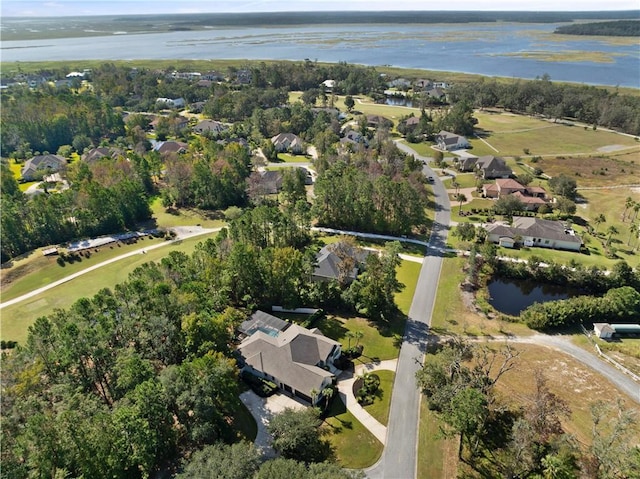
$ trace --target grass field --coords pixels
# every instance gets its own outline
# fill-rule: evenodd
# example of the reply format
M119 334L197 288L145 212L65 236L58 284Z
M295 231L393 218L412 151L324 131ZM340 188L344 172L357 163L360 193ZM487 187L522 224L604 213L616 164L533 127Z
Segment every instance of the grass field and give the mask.
M420 407L420 418L418 439L417 477L422 478L445 479L454 479L457 477L458 451L458 438L445 438L440 427L444 426L436 414L428 409L426 401L422 400Z
M170 213L162 204L161 197L157 197L152 200L151 205L152 214L156 222L157 227L190 226L200 225L206 228L222 227L226 224L223 217L220 213L204 211L193 208L185 209L187 208L173 210Z
M70 281L17 304L4 308L0 317L1 335L2 339L24 342L28 333L28 328L38 317L52 313L55 308L68 308L77 300L82 297L91 297L104 288L110 288L126 280L129 273L142 264L151 261L157 261L173 250L182 251L188 254L194 251L196 244L212 236L203 235L199 237L185 240L166 247L153 250L144 255L136 255L111 264Z
M525 154L524 149L528 150L530 155L554 155L593 154L602 153L600 149L615 145L620 148L627 148L631 151L640 152L640 146L635 139L608 131L596 130L560 123L555 123L526 116L502 112L476 111L473 115L479 120L475 130L484 140L492 146L495 150L482 143L480 139L472 139L473 153L479 155L490 154L500 156L521 156Z
M383 446L348 410L340 398L336 396L330 406L328 415L321 427L325 437L331 444L334 450L336 459L342 467L353 469L361 469L373 465L382 454Z
M164 238L150 238L140 239L135 243L129 244L106 245L98 249L98 253L93 250L89 258L82 257L82 261L77 261L73 263L65 263L64 268L57 263L57 257L53 256L44 257L39 250L21 259L14 260L11 267L2 269L2 302L6 301L22 295L94 265L123 254L153 245L165 242Z
M394 371L384 370L377 370L373 372L380 377L380 385L378 390L375 394L375 399L373 404L365 406L364 409L383 425L388 426L389 412L395 375Z

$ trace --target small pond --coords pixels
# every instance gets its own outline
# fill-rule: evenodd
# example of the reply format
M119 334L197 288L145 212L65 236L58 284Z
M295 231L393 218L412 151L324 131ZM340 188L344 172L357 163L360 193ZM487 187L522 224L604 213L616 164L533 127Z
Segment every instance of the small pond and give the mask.
M496 310L509 315L517 316L525 309L536 302L544 302L565 299L579 295L580 291L562 286L549 284L543 284L529 280L519 280L513 279L497 278L488 283L488 288L490 297L489 302Z
M400 106L413 107L413 103L412 100L402 96L387 96L385 100L385 104L390 105L396 106Z

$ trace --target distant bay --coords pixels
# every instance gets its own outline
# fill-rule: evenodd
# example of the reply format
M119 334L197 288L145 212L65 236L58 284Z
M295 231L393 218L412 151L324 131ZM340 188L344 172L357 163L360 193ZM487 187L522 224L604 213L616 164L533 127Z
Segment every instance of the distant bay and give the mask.
M8 62L95 60L186 59L310 60L324 62L344 62L376 66L387 65L401 67L531 79L548 73L552 80L591 84L640 88L640 45L634 40L557 35L552 33L561 23L521 23L493 22L465 24L418 24L394 23L255 26L204 26L201 30L173 31L158 33L131 33L124 30L101 36L64 38L64 24L60 28L60 38L2 42L1 61Z

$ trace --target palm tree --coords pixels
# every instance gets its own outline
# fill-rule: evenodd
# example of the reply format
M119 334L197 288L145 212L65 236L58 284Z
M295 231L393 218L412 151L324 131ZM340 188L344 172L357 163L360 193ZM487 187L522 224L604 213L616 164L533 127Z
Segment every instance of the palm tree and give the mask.
M325 399L325 409L327 409L331 398L334 394L335 392L334 388L330 387L325 387L322 391L322 395Z
M632 219L631 220L631 221L635 221L640 211L640 202L636 202L635 204L634 202L633 208L634 214Z
M359 344L359 340L365 335L360 331L354 331L353 334L354 339L355 337L356 342L355 346L357 347Z
M319 393L319 392L317 389L313 388L310 392L312 399L312 405L314 405L315 407L316 400Z
M350 349L350 343L352 338L355 338L355 336L354 332L350 331L349 331L345 334L348 339L348 348L346 349Z
M617 228L614 226L612 225L608 227L607 232L608 238L607 236L606 246L609 246L612 238L615 235L619 234L619 232Z
M597 235L599 225L606 222L606 218L605 217L602 213L597 216L596 216L594 220L593 220L596 226L595 233Z
M459 215L461 212L462 204L467 201L467 197L464 194L460 193L457 195L457 199L459 203Z
M635 204L634 200L630 197L627 197L625 201L625 206L622 217L622 221L624 222L626 217L626 214L629 208L630 208Z
M627 246L630 246L630 243L631 239L634 235L635 233L637 236L638 230L639 232L638 226L636 223L632 223L630 226L629 231L629 236L627 244Z

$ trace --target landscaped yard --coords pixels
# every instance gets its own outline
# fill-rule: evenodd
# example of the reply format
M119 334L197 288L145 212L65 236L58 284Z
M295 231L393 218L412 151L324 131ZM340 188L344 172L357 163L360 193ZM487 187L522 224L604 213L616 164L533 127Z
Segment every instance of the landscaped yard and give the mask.
M415 291L416 284L423 264L404 260L396 271L397 279L406 286L401 291L395 294L395 301L400 311L406 315L408 315Z
M236 434L237 440L243 440L253 442L257 435L257 424L255 419L251 413L238 397L235 406L235 413L233 419L232 426Z
M277 157L280 162L289 163L306 163L310 162L311 158L307 156L303 155L295 155L287 153L278 153Z
M324 335L341 343L344 350L358 342L364 346L363 355L357 361L364 363L397 358L404 330L405 319L402 317L396 318L386 323L379 324L371 320L359 317L352 317L348 318L329 315L324 319L318 321L315 326L319 328ZM359 340L346 336L348 332L358 332L363 334Z
M146 262L159 260L174 250L181 251L190 254L194 251L196 244L216 235L204 235L186 240L161 248L149 251L145 254L136 255L111 264L81 276L17 304L4 308L0 317L1 333L2 339L24 342L28 333L28 328L38 317L52 313L54 309L59 308L66 309L82 297L91 297L104 288L111 288L127 279L129 273L139 266Z
M343 467L353 469L361 469L373 465L382 454L383 446L348 410L340 398L336 397L332 402L326 419L321 427L333 447L336 458Z
M366 406L363 408L383 425L388 426L389 412L395 375L394 371L384 370L377 370L372 373L378 375L380 379L380 383L378 391L374 394L374 403Z

